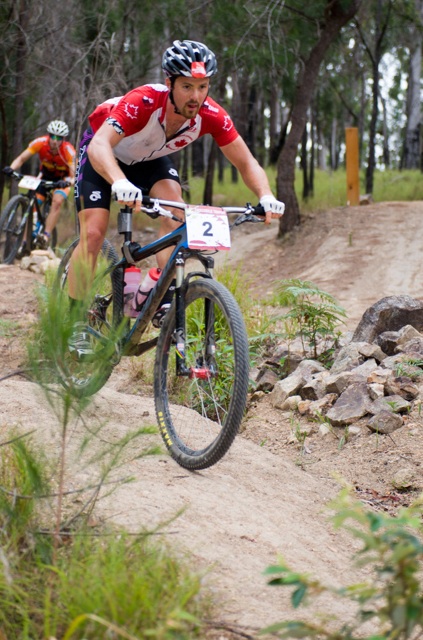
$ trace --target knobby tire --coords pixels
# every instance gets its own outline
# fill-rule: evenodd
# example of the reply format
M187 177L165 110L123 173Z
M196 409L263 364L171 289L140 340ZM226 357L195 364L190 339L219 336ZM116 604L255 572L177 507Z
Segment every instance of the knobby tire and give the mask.
M21 222L29 204L29 199L23 195L19 194L12 197L6 205L1 214L0 219L0 259L2 263L9 264L13 263L24 239L25 233L25 228L18 232Z
M109 241L105 239L98 261L97 273L95 278L88 305L88 313L79 320L87 321L87 327L91 327L101 337L100 341L94 336L90 338L95 356L91 358L79 361L74 355L70 353L66 344L59 353L56 364L60 381L75 397L84 397L92 395L102 388L110 376L120 357L117 335L124 322L123 307L123 283L116 270L104 275L104 270L107 264L114 265L119 261L118 254ZM65 305L70 303L67 293L67 278L70 259L79 242L78 238L67 249L59 265L56 282L56 289L61 297L60 304Z
M211 279L202 278L189 283L185 293L186 323L186 345L185 354L188 367L202 367L207 359L205 348L205 300L209 301L214 311L214 326L216 351L214 360L217 368L217 375L208 379L191 378L176 375L177 346L175 342L175 301L171 307L163 323L156 350L154 388L156 412L162 437L172 457L183 467L190 470L199 470L212 466L226 454L238 432L246 406L249 376L249 355L248 340L244 322L239 306L232 295L222 284Z

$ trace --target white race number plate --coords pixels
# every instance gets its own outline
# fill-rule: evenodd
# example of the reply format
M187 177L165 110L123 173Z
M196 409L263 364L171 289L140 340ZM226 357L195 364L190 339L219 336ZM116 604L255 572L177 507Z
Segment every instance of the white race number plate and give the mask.
M23 176L23 178L19 181L18 185L19 187L34 190L39 186L41 180L38 178L34 176Z
M188 241L188 246L192 249L204 249L229 250L231 246L229 225L227 215L223 208L201 205L195 206L188 206L185 211Z

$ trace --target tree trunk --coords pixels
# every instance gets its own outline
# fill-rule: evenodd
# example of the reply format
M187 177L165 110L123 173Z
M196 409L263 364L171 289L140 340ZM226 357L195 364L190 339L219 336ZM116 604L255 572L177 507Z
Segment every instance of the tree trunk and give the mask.
M207 205L213 205L213 186L214 172L215 162L217 154L217 144L213 139L210 149L207 166L206 176L203 197L203 203Z
M389 139L389 131L387 114L386 101L382 98L381 98L383 117L383 124L382 122L383 130L383 162L387 170L390 166L390 162Z
M422 40L421 25L423 18L423 0L415 0L416 13L419 17L419 29L414 23L411 28L409 73L408 80L406 111L407 118L402 167L406 169L420 169L420 143L421 100L420 95L421 73Z
M17 15L16 20L17 26L15 80L16 84L15 95L13 125L12 130L13 132L11 154L11 161L20 154L24 147L24 138L25 90L26 78L25 74L28 56L29 55L27 34L30 15L30 5L29 0L20 0L16 7ZM10 195L17 193L18 189L16 181L11 180Z
M314 181L315 159L315 138L316 134L315 119L315 113L313 108L311 112L310 129L310 134L311 146L310 150L309 173L309 196L313 197L314 193Z
M0 95L0 110L1 132L1 140L0 145L1 153L0 157L1 167L3 167L9 164L9 159L7 158L8 146L8 136L6 122L6 116L4 102L3 98ZM2 172L0 172L0 204L3 199L3 195L5 180L5 174Z
M279 148L278 143L278 132L280 127L281 117L281 110L279 100L279 96L280 90L276 81L272 83L270 98L270 107L269 130L270 145L269 156L269 162L274 165L277 161L278 156L282 147Z
M200 138L195 141L191 146L192 150L192 175L195 177L203 177L205 169L204 162L204 138Z
M307 200L309 193L308 169L307 154L307 127L304 127L301 146L301 166L303 178L303 185L302 196L303 200Z
M291 119L291 129L278 159L277 168L277 197L286 203L285 215L281 219L279 230L279 237L300 224L300 212L295 190L295 163L299 144L306 124L307 112L313 96L320 66L329 47L345 24L352 19L363 0L351 0L347 3L340 0L327 0L324 20L319 33L319 38L304 65L302 75L297 87Z
M372 104L371 115L369 130L369 145L368 158L365 176L365 189L367 194L373 194L373 184L374 172L376 164L375 151L375 143L378 115L379 83L379 64L380 58L374 60L372 66L373 71L372 75L373 79Z

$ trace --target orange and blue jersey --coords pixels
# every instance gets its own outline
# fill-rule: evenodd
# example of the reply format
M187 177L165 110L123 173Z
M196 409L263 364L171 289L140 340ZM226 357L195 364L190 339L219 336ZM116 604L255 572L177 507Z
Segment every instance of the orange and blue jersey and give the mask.
M44 176L48 176L49 179L62 179L70 175L70 167L74 166L76 153L74 147L69 141L63 140L58 149L57 152L53 152L49 143L49 135L44 135L30 142L27 149L31 154L38 154L40 161L40 170Z

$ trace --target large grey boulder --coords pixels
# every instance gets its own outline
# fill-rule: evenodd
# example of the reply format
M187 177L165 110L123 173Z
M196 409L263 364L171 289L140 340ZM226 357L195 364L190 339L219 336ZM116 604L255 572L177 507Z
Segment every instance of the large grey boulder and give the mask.
M372 343L377 337L380 334L387 331L397 331L406 325L410 325L414 327L419 331L423 331L423 302L415 299L410 296L389 296L380 300L366 310L355 331L352 338L352 342L365 342Z

